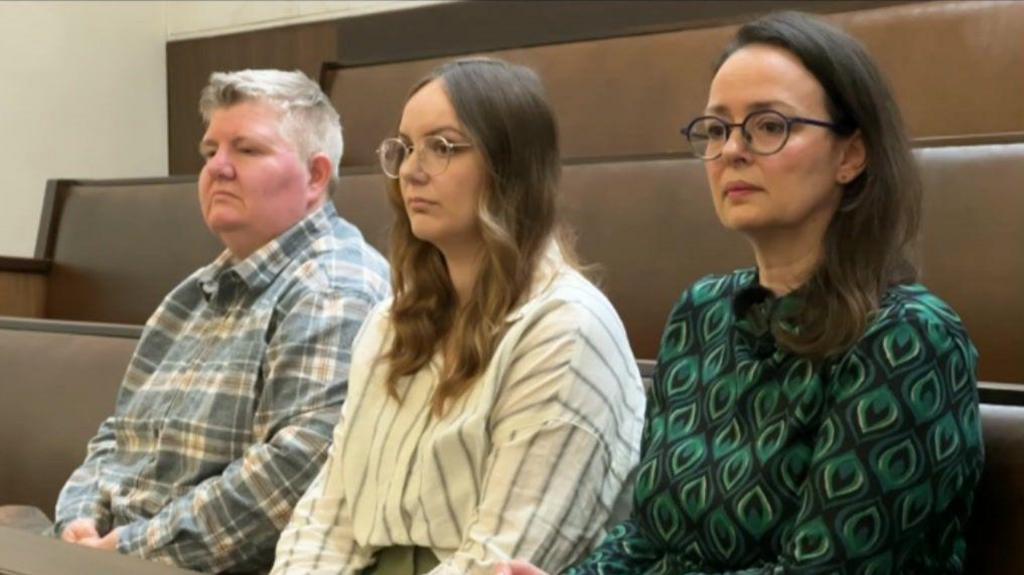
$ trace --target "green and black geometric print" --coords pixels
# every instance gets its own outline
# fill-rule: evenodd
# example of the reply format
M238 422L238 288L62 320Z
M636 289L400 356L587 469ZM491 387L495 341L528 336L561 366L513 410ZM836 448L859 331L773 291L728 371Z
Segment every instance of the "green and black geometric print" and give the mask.
M570 573L658 574L717 573L856 574L962 573L965 554L963 531L983 462L976 379L977 354L955 312L920 285L892 287L863 337L841 357L819 366L777 347L762 318L798 303L791 296L757 303L759 313L735 317L734 297L756 285L755 270L742 270L729 275L704 278L684 293L671 315L662 340L654 386L651 391L631 519L613 530L602 545Z

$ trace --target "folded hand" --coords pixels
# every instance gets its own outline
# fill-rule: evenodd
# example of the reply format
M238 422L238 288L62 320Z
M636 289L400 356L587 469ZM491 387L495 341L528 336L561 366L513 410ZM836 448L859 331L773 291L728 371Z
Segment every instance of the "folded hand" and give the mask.
M498 566L496 573L496 575L547 575L547 573L527 562L523 561L512 561Z

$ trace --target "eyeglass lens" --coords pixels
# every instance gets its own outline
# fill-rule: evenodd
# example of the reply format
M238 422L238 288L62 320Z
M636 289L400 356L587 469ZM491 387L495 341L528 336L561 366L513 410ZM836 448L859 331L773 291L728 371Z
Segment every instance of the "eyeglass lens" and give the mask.
M740 127L744 142L752 152L763 155L777 152L785 144L789 130L789 123L785 117L773 111L754 112L748 116ZM704 117L696 120L687 130L687 137L695 154L702 158L714 158L721 154L734 126L731 126L719 118L711 117Z
M398 138L391 138L383 141L379 150L381 166L386 175L392 178L397 178L402 164L411 153L416 152L420 168L429 175L437 175L443 172L447 167L452 151L452 147L447 140L440 136L429 136L414 148Z

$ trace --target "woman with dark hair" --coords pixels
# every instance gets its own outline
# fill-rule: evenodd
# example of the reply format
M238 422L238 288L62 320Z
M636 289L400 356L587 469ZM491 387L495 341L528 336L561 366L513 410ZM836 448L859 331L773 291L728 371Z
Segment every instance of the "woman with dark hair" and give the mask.
M629 501L623 485L637 464L645 401L641 379L621 321L606 298L573 268L569 246L560 239L555 198L560 171L557 129L538 77L527 68L484 58L447 63L414 87L406 103L396 137L385 140L378 149L396 218L390 242L394 298L372 312L354 344L349 391L327 466L301 500L278 545L274 573L493 573L496 564L511 557L525 557L553 571L571 563L600 541L613 511Z
M905 574L962 573L965 559L964 529L984 460L975 382L977 354L955 312L918 283L906 252L918 229L921 188L897 107L884 80L866 51L848 35L807 15L784 13L767 16L742 27L717 64L705 112L683 130L696 155L704 160L717 214L724 226L747 236L758 267L701 279L683 294L665 328L647 417L632 515L570 574ZM530 565L517 562L500 568L506 574L537 573Z

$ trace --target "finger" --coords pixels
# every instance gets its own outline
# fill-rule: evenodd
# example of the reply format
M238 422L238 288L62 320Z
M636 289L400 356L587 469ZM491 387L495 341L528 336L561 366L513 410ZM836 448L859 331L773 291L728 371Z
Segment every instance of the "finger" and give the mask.
M69 524L64 530L61 537L68 537L72 540L76 540L85 537L100 537L93 520L77 520Z
M545 572L528 562L520 560L515 560L510 563L509 575L547 575Z
M100 546L102 540L97 537L85 537L78 539L75 543L80 545L88 547L97 548Z

